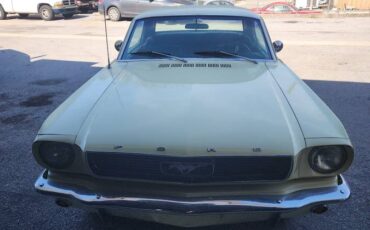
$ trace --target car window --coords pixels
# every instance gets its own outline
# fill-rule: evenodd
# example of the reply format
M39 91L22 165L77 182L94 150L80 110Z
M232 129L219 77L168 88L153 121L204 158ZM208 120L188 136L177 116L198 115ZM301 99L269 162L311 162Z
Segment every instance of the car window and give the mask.
M139 21L136 26L136 28L133 33L129 47L129 49L132 49L139 44L140 41L143 33L142 34L143 30L144 23L143 21Z
M231 2L219 0L214 0L216 1L211 1L206 4L207 5L211 5L226 6L233 6L233 4Z
M287 12L291 11L291 8L289 6L285 5L275 5L274 10L276 12Z
M173 17L161 17L142 19L136 21L123 53L121 59L133 59L162 58L157 54L148 55L149 51L160 52L169 55L185 58L215 58L211 55L207 56L198 53L205 51L221 51L238 55L254 59L273 59L269 50L265 34L259 19L239 17L201 16L175 16Z
M274 11L274 7L275 9L274 5L272 5L268 7L267 6L266 11Z

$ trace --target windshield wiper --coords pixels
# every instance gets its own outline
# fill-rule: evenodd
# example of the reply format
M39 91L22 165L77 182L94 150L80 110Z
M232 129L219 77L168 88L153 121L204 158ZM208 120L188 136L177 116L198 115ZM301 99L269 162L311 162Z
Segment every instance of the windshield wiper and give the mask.
M129 54L140 55L148 55L146 56L153 55L162 56L167 57L171 59L177 60L182 62L187 63L187 60L184 59L176 56L174 56L170 54L160 52L156 51L135 51L137 52L132 52Z
M202 55L213 56L222 56L235 57L251 62L255 64L258 64L258 62L252 59L246 57L231 53L224 51L197 51L199 52L194 52L194 54Z

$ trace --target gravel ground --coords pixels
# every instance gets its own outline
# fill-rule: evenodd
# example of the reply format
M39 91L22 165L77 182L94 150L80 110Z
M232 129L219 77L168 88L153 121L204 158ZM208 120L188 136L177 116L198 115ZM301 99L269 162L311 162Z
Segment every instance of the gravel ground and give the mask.
M35 193L32 185L42 169L32 159L31 144L41 124L48 114L103 66L106 60L101 17L95 15L82 15L72 20L59 20L51 22L45 22L33 17L27 21L14 18L0 22L0 177L2 181L0 188L0 229L100 229L107 228L94 215L75 209L63 209L54 205L53 200ZM303 18L270 18L265 20L273 38L285 41L285 48L279 56L300 75L340 118L347 129L355 148L356 154L354 163L345 176L352 188L352 198L346 203L331 206L328 212L322 215L312 214L284 221L278 224L274 229L367 229L370 224L370 180L369 176L370 118L370 18L307 19ZM113 229L177 229L168 226L125 219L114 219ZM211 227L201 229L271 229L270 224L263 222ZM123 36L130 22L109 23L110 44ZM115 54L111 46L111 57Z

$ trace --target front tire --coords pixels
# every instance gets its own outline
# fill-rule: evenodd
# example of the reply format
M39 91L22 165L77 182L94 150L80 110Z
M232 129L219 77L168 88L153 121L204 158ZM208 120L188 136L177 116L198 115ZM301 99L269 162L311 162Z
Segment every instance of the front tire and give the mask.
M28 17L30 15L26 13L20 13L18 14L20 19L21 17L23 19Z
M39 10L39 14L41 18L42 19L46 21L49 21L54 20L55 16L55 15L51 7L47 5L42 5L44 6L41 6Z
M63 14L64 19L71 19L72 18L74 14Z
M0 20L2 20L6 19L7 15L7 14L1 5L0 6Z
M110 20L115 21L120 21L121 19L121 13L117 7L110 7L108 10L108 15L110 19Z

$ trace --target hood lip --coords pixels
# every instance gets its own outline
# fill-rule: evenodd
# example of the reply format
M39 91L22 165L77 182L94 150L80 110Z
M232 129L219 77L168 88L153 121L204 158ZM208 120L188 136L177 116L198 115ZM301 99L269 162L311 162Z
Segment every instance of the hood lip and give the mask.
M50 135L58 136L62 135L77 136L84 122L99 99L110 84L112 84L116 76L120 74L123 70L122 66L114 62L112 62L111 68L104 67L102 68L94 74L81 85L62 102L45 118L37 132L37 136ZM85 97L87 93L89 97ZM74 113L78 110L78 114Z
M350 138L343 137L337 136L322 136L312 137L308 136L310 137L305 137L305 139L337 139L350 140Z
M336 115L332 109L326 104L312 88L308 85L283 62L281 61L275 64L266 63L265 65L281 90L293 112L303 134L307 146L309 144L309 140L330 139L336 139L349 140L350 138L341 120ZM303 106L299 106L302 101L309 104L311 107ZM301 96L301 101L297 100L294 96L297 96ZM310 108L312 111L307 111L307 108ZM316 116L318 119L314 120Z
M99 102L111 86L114 84L115 80L116 79L117 79L124 70L124 68L120 68L120 70L115 74L112 73L111 68L112 67L106 67L102 68L105 69L109 71L110 75L112 78L112 80L101 93L91 107L87 113L85 117L82 121L76 132L75 137L74 143L76 144L77 137L79 136L82 129L88 118ZM114 64L116 62L114 62L110 64ZM96 76L95 74L94 78Z
M298 118L296 113L293 108L284 91L279 83L276 79L275 75L273 73L270 69L268 65L267 66L265 62L265 64L266 68L270 75L273 80L274 81L281 92L291 111L297 123L302 136L304 141L305 146L307 149L307 144L306 137L304 133L303 128Z

